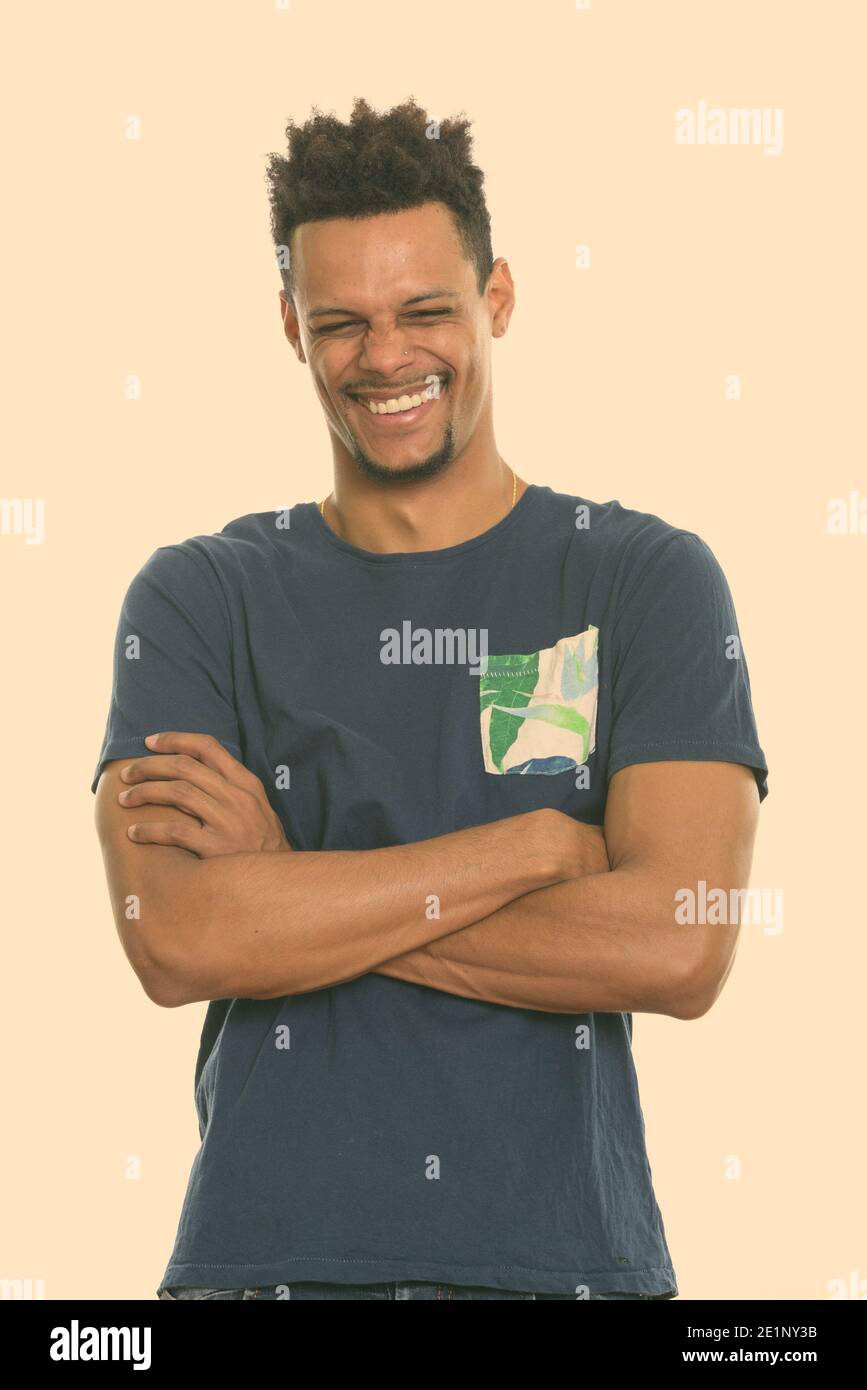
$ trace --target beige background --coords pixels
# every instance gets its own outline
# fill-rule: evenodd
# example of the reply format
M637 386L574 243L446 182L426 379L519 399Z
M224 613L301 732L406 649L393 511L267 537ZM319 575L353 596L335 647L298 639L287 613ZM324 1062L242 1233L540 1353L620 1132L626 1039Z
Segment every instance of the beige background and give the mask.
M4 611L3 826L3 1142L0 1278L43 1278L46 1298L151 1298L168 1259L197 1135L191 1083L204 1004L165 1011L148 1002L124 957L111 920L89 788L108 709L114 628L127 582L157 546L219 529L236 515L323 497L331 488L328 436L308 379L281 336L264 179L265 155L283 149L286 118L306 119L313 104L347 118L355 94L387 107L412 93L434 117L467 111L486 178L496 254L508 257L519 296L508 337L494 344L497 445L522 478L602 501L613 497L703 535L723 565L735 597L772 789L763 807L752 884L786 893L783 933L743 926L738 960L719 1004L698 1022L636 1014L635 1043L651 1166L683 1298L829 1298L832 1280L867 1279L864 1202L863 604L867 535L829 536L827 501L866 487L863 420L865 220L858 187L864 147L862 6L837 0L695 0L619 3L441 1L420 11L395 3L142 2L4 6L3 181L7 198L1 303L11 349L4 368L4 460L0 496L45 498L45 542L0 535ZM784 151L674 144L674 112L699 103L784 109ZM141 375L142 400L124 399L127 374ZM575 245L590 246L591 269L575 270ZM141 139L123 138L128 115L141 118ZM730 373L741 377L742 399L725 399Z

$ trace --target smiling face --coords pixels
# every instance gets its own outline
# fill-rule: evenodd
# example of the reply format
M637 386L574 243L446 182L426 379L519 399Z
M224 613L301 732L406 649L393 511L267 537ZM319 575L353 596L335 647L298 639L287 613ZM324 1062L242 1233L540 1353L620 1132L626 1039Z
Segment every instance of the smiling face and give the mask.
M295 304L283 303L286 333L302 360L307 360L333 436L365 474L382 480L415 479L438 472L463 453L475 435L490 398L490 341L492 332L504 331L511 305L509 273L497 261L487 296L479 296L475 268L465 255L449 210L442 203L432 202L409 210L359 219L338 219L301 224L292 236Z

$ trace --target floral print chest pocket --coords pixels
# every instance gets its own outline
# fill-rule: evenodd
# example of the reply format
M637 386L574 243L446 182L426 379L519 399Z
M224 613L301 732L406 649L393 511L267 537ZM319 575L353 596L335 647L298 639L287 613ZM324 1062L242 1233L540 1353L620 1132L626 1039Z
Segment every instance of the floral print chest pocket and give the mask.
M483 659L479 693L481 738L485 769L490 774L555 774L584 764L595 748L598 685L598 628L591 625L587 630L531 654L489 655Z

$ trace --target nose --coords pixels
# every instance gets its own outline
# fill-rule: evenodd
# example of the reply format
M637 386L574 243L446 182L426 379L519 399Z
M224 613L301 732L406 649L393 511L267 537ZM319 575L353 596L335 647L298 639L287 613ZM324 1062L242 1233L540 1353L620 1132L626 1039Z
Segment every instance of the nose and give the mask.
M367 371L391 381L413 361L413 347L411 336L407 331L396 326L376 330L370 329L365 335L358 363L359 372Z

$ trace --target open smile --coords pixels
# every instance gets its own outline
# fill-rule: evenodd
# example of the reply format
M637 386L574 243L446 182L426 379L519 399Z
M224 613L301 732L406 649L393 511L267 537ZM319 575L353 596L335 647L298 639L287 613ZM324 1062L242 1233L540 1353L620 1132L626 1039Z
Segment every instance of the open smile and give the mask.
M428 417L436 406L440 398L446 394L447 386L441 383L438 396L429 397L427 389L388 398L360 397L349 394L349 398L353 406L362 413L374 428L391 430L409 427Z

